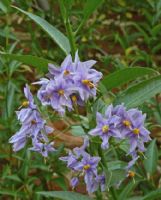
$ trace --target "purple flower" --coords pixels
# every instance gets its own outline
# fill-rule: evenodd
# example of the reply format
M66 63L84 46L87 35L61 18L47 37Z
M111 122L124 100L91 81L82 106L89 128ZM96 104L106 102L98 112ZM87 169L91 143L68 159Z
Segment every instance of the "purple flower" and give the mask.
M96 128L90 131L89 134L95 136L100 136L102 140L102 145L100 146L104 149L108 148L108 142L110 137L113 137L117 139L127 140L129 143L129 149L128 154L132 155L132 159L128 164L127 168L125 169L130 169L135 163L139 157L137 152L144 152L145 150L144 143L149 141L150 140L151 140L149 136L150 133L144 126L146 115L137 109L131 109L127 111L124 105L122 104L115 107L111 105L106 109L105 114L103 117L100 113L97 113L96 118L97 124Z
M88 153L84 154L82 160L79 162L78 163L74 168L74 170L79 171L84 171L86 175L87 174L95 174L96 176L97 172L97 166L101 158L99 157L92 157L88 154L86 154Z
M89 145L89 140L86 136L84 139L84 143L81 147L77 147L73 149L73 152L71 151L70 150L68 156L58 158L61 160L67 162L67 167L71 168L73 171L75 168L79 163L80 159L82 159L83 155L87 154L85 150Z
M134 156L132 160L129 162L127 168L126 166L126 170L128 170L133 167L133 166L136 162L138 160L139 156L135 155L137 156Z
M27 104L27 106L31 108L32 109L36 109L36 105L34 103L33 95L31 93L28 85L26 83L26 87L24 88L24 92L26 99L27 97L28 102L24 102L22 103Z
M78 66L82 64L86 67L85 68L89 70L89 68L90 70L92 66L96 64L96 61L94 60L90 60L82 62L80 60L78 53L78 51L76 51L75 56L74 63L74 67L75 65L76 70L80 67Z
M60 159L64 161L65 161L69 164L66 165L75 172L79 172L84 174L84 180L86 184L87 188L87 191L90 193L92 193L97 190L97 189L99 185L100 181L98 181L96 177L97 175L97 167L100 160L100 157L92 157L87 153L85 153L81 155L78 156L80 157L72 156L74 155L70 153L68 157L64 157ZM78 177L74 177L71 182L73 188L74 187L78 184Z
M34 141L33 143L33 147L28 149L30 149L30 150L38 152L44 156L45 157L47 157L49 152L57 151L53 148L54 143L53 142L51 143L46 144L48 143L42 143L38 141Z
M104 173L101 175L97 175L96 180L100 186L101 190L101 191L105 191L106 182L105 178L105 174Z
M92 193L98 189L100 183L101 184L103 185L103 177L101 180L101 176L98 176L97 173L97 168L98 164L101 159L100 157L93 156L93 157L88 154L85 150L89 145L89 142L87 137L86 139L85 137L83 146L79 148L78 147L73 149L73 152L70 151L68 156L64 157L61 157L60 160L67 162L67 166L71 169L72 169L74 173L83 174L84 174L84 180L86 184L87 191L90 193ZM80 175L77 175L77 177L73 177L71 181L71 184L73 188L78 184L79 181L78 176Z
M75 106L79 105L80 106L84 106L84 102L80 97L77 91L76 93L72 93L70 96L71 102L72 100L72 105ZM75 89L75 91L77 90L79 89Z
M95 97L96 95L96 91L97 85L99 81L102 77L102 73L99 72L93 69L88 69L84 63L79 62L77 68L77 72L75 76L74 77L74 82L77 87L78 87L78 91L81 98L84 101L88 100L91 97Z
M109 147L109 142L108 142L110 137L121 138L120 132L118 128L117 129L117 125L120 121L120 118L115 115L112 115L113 106L111 104L107 109L104 117L99 113L97 113L96 118L97 124L96 128L90 131L89 134L95 136L100 136L102 140L101 148L106 149Z
M34 100L29 88L27 84L26 85L25 89L24 87L24 92L25 96L27 99L28 100L23 102L21 107L25 107L27 108L22 108L21 110L16 112L18 119L22 123L27 120L27 119L31 117L32 110L36 109L37 106L34 104Z
M65 162L67 162L67 167L73 170L75 169L75 165L76 167L79 161L78 160L80 156L81 158L81 155L79 156L75 154L73 154L70 150L68 156L58 158L61 160Z
M101 159L100 157L91 157L90 155L86 154L81 161L75 168L75 170L82 171L85 173L84 178L84 180L86 184L88 193L92 193L97 190L98 186L98 184L96 180L95 179L96 175L97 177L97 168L98 164Z
M28 139L31 138L33 146L33 148L29 148L35 151L39 151L43 156L46 156L48 151L54 151L54 147L51 147L52 143L50 144L49 144L47 135L53 131L53 128L46 126L46 121L42 119L41 115L40 114L37 109L36 105L34 103L33 97L30 91L28 86L26 85L25 89L24 87L24 92L27 99L28 99L28 103L27 103L23 106L27 106L28 107L17 112L17 116L20 121L22 125L19 131L14 134L9 140L10 143L13 143L13 149L14 151L18 151L24 147Z
M99 185L99 181L98 181L96 176L92 174L86 174L84 178L86 185L86 190L87 190L89 194L95 192L97 190L98 190Z
M54 64L50 64L48 65L49 73L47 75L50 79L54 79L56 78L54 77L59 78L59 76L63 76L64 78L64 79L68 80L72 80L72 77L75 71L73 61L72 63L72 59L71 55L68 55L64 60L61 65L60 67L56 67Z
M144 124L146 116L145 114L141 114L143 113L137 109L131 109L127 111L127 121L125 121L128 125L125 132L124 131L124 136L129 139L130 146L129 153L130 154L137 150L142 152L145 151L144 144L145 143L152 139L149 136L150 132L144 127Z
M40 84L41 88L39 90L37 95L43 106L44 105L51 105L53 109L57 111L62 115L64 115L66 108L70 111L78 105L82 106L84 105L84 101L86 101L91 97L95 97L96 95L96 88L99 81L102 77L102 73L99 72L94 69L90 68L95 64L95 61L91 60L83 62L80 61L78 56L78 52L76 52L75 59L73 63L71 55L68 55L63 62L59 68L52 64L49 64L49 72L46 76L50 79L46 79L44 78L34 84Z
M149 136L150 133L144 126L146 116L145 114L141 114L143 113L137 109L131 109L127 111L124 105L119 105L114 108L113 113L119 117L120 117L120 122L118 125L120 131L124 138L129 140L130 148L128 153L132 155L136 154L136 150L143 152L145 151L144 143L149 141L150 140L151 140Z
M74 154L77 155L78 158L80 156L86 154L86 148L89 147L89 138L88 137L84 137L84 141L82 146L81 147L77 147L73 149Z
M24 148L25 145L27 140L28 134L28 127L24 126L22 126L20 130L14 135L9 139L9 143L13 143L13 151L15 151L15 152L20 150L20 149Z
M50 94L46 91L47 85L48 85L50 81L49 80L45 78L41 78L40 81L34 82L33 84L41 85L41 87L38 91L37 96L40 101L41 101L42 105L47 106L45 105L50 105L51 101L50 100Z
M68 109L72 109L72 102L70 96L73 91L69 84L67 84L65 80L61 77L58 78L60 79L51 80L47 86L46 90L47 92L50 96L50 101L51 105L53 108L54 109L60 113L64 114L66 106Z
M45 122L40 116L40 115L37 110L31 110L30 116L27 119L26 117L26 121L23 121L21 129L16 134L11 137L9 141L10 143L14 143L14 151L17 151L24 147L25 144L27 139L28 138L30 137L34 139L35 138L36 138L40 131L44 128L45 124ZM23 146L20 142L20 139L21 141L23 137Z
M79 181L78 177L73 177L70 182L70 183L72 187L73 188L74 188L78 185Z

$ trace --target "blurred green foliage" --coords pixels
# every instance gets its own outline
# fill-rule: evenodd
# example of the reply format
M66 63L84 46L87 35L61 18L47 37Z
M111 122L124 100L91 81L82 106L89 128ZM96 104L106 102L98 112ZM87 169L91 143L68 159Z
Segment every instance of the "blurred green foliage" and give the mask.
M0 116L0 199L8 200L13 199L17 200L26 199L30 200L53 199L52 197L46 197L36 193L40 191L57 190L69 190L69 185L65 176L66 170L65 166L58 159L59 155L64 152L64 145L60 146L57 153L51 154L49 158L45 159L38 155L25 149L18 153L14 154L8 140L19 128L15 113L23 100L22 89L25 83L33 82L46 73L48 60L59 63L63 60L66 53L71 49L72 55L77 48L80 56L83 60L91 58L98 61L96 68L104 73L105 77L100 86L100 95L90 111L91 113L87 118L82 115L83 128L78 125L71 128L74 133L80 135L89 129L87 120L91 129L96 111L102 110L105 106L99 97L103 97L108 104L115 98L117 102L124 100L127 105L140 106L148 115L148 126L157 142L153 141L148 147L149 156L144 165L136 166L138 173L135 183L125 180L124 184L117 190L115 195L108 194L110 199L138 199L160 199L161 170L159 165L160 161L161 152L159 148L161 140L161 99L159 94L160 90L161 79L159 75L161 63L161 45L160 41L161 35L161 0L91 0L55 0L42 1L38 0L0 0ZM110 169L106 174L110 176L109 187L119 177L125 179L125 174L119 171L124 163L110 161ZM108 162L116 153L115 148L108 158ZM23 10L20 12L10 5L13 5ZM51 25L50 30L46 27L46 21ZM56 198L60 197L57 193L53 194ZM126 69L134 67L131 72ZM123 152L127 150L122 145Z

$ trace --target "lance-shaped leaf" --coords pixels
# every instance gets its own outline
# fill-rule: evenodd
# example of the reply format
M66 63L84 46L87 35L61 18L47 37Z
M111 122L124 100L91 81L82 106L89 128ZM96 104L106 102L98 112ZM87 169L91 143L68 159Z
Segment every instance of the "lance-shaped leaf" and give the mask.
M122 69L108 75L103 78L102 82L107 89L110 90L110 89L118 87L124 84L130 82L128 81L136 80L134 79L150 74L158 73L156 71L150 68L140 67L130 67L132 68L128 68Z
M158 159L158 152L156 144L156 140L152 140L148 147L145 156L146 154L146 159L144 161L144 166L147 172L151 174L152 174L156 171Z
M68 38L56 28L47 22L47 21L40 17L36 15L29 12L27 12L17 7L13 6L11 6L17 9L19 11L26 15L42 28L59 46L66 54L69 54L70 50L70 46Z
M149 193L142 198L142 200L157 200L158 199L159 200L161 196L161 188L157 189L154 191L149 192Z
M87 0L83 9L83 18L77 30L76 29L76 33L77 33L81 30L85 23L93 12L103 3L103 0L92 0L92 3L91 0Z
M116 97L115 104L125 103L123 104L125 104L127 108L136 107L140 105L152 97L161 92L161 75L154 77L150 79L143 81L142 82L131 87L126 90Z
M53 63L53 62L47 59L41 58L36 56L28 55L22 55L10 54L2 52L0 52L1 56L6 57L4 58L9 58L10 60L14 60L18 61L27 65L30 65L37 68L39 71L46 72L48 71L48 65L49 63Z
M59 198L65 200L93 200L87 196L74 192L62 191L55 191L53 192L37 192L37 194L47 197L54 197Z

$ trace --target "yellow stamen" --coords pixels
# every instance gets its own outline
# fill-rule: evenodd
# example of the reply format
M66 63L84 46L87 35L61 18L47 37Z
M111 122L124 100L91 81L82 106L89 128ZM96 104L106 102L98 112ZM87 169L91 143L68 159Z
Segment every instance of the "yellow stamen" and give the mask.
M109 126L108 125L104 125L102 128L102 132L105 133L107 133L109 130Z
M60 89L59 91L58 89L58 94L60 95L64 95L64 90Z
M87 170L91 167L88 163L87 165L84 165L83 169L86 170Z
M70 71L68 70L64 70L64 74L65 76L70 74Z
M29 105L29 101L24 101L22 104L23 107L27 107Z
M71 98L74 103L78 102L77 101L77 97L74 95L73 94Z
M96 86L90 81L91 80L85 79L81 81L83 82L82 83L92 89L93 88Z
M135 176L135 172L131 171L128 172L128 177L133 178Z
M123 123L125 126L130 127L131 124L130 121L126 120L124 120Z
M140 132L141 131L137 128L134 128L133 131L134 134L138 135Z

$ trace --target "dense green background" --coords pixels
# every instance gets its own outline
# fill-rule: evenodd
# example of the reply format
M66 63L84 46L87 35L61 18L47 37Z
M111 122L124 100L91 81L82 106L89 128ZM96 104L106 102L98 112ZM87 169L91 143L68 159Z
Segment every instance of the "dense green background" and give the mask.
M161 77L160 73L161 59L161 0L155 0L55 0L41 1L32 0L0 0L0 116L0 199L6 200L13 199L17 200L22 199L33 199L35 200L59 198L64 199L89 199L77 194L60 192L46 193L36 193L41 191L70 190L69 185L65 175L68 171L58 158L64 151L63 145L60 146L57 153L51 154L49 158L44 159L39 155L25 149L16 154L12 152L12 147L8 143L8 139L17 131L19 127L15 112L19 107L24 99L23 94L23 88L26 83L30 84L44 75L47 71L48 61L59 64L70 51L74 56L74 52L78 49L82 60L94 59L98 61L96 65L96 69L104 73L104 77L99 87L99 93L98 98L95 103L91 102L92 108L92 113L88 117L90 124L95 116L96 111L103 109L104 105L103 100L108 104L111 102L117 103L124 102L126 106L130 108L139 106L143 111L147 113L148 119L147 125L151 133L151 137L156 139L149 144L145 162L138 164L137 169L138 174L136 178L135 183L131 180L125 180L119 189L116 189L114 196L108 193L108 198L116 200L145 200L160 199L161 195L161 175L160 160L161 152L160 148L161 138ZM118 177L122 178L121 169L124 163L120 161L110 161L111 171L118 169L113 173L109 188ZM72 128L74 135L81 135L88 130L86 123L87 118L82 116L83 132L80 126ZM50 116L53 121L58 120L58 117ZM32 86L33 94L37 89ZM84 193L84 190L81 189L77 192Z

